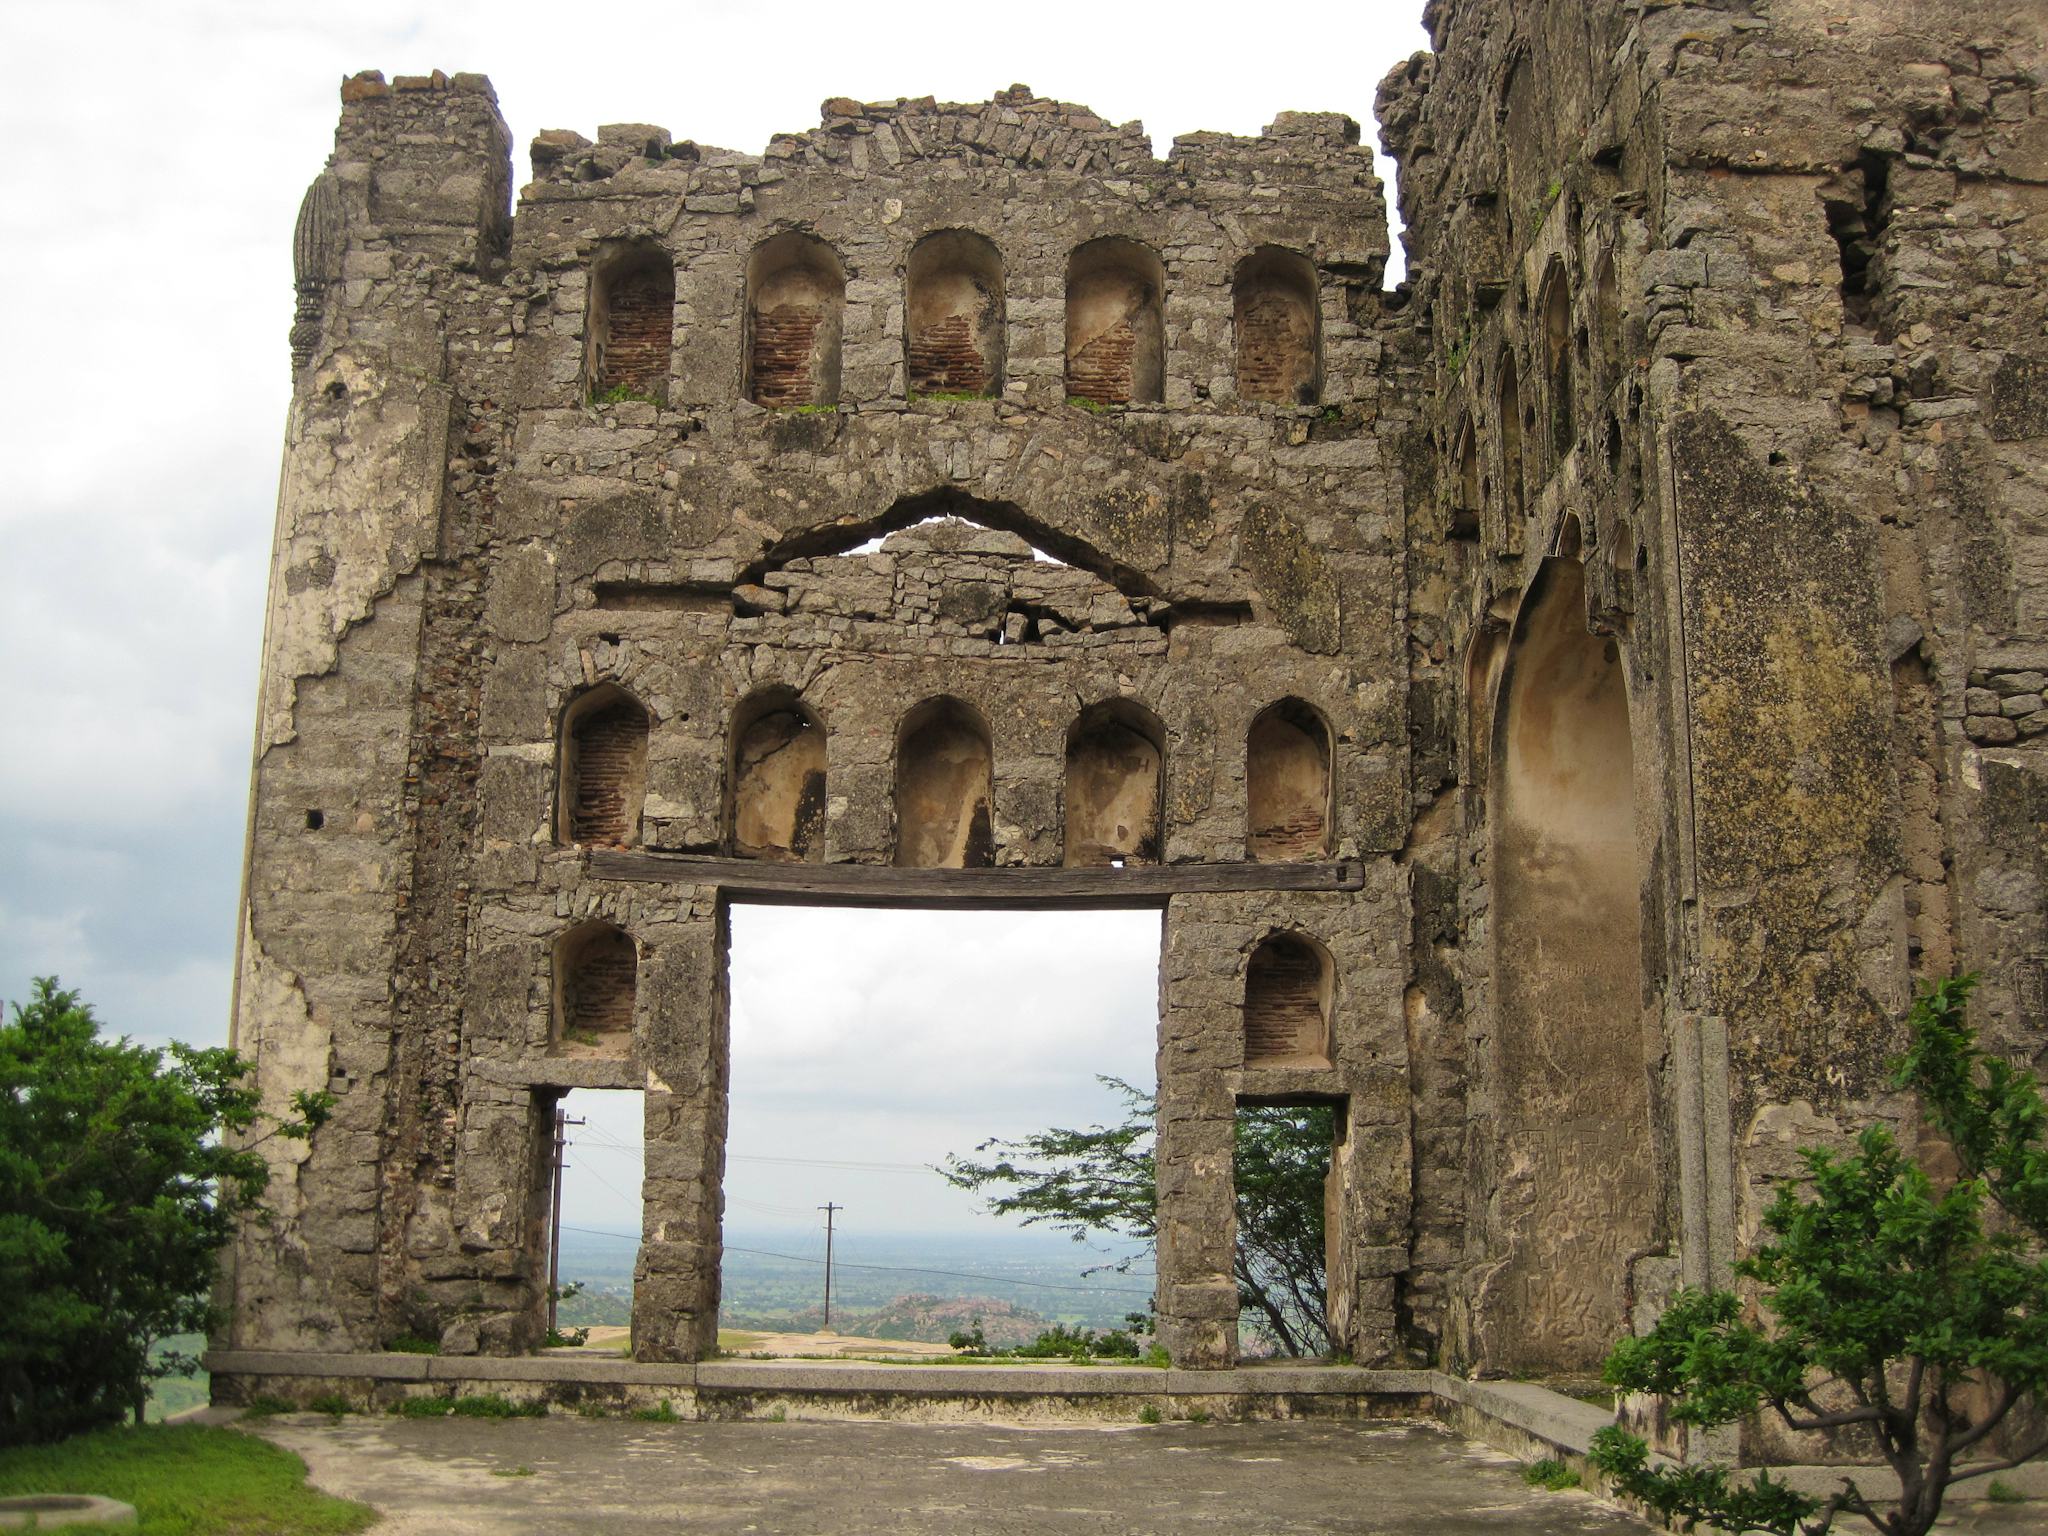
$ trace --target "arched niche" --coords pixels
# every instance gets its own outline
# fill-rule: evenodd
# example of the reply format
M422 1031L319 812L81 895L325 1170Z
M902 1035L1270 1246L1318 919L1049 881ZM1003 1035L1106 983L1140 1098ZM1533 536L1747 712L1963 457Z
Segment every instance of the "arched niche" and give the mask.
M1066 755L1064 834L1064 863L1069 866L1158 863L1161 855L1163 732L1155 716L1128 700L1100 703L1082 712L1069 733Z
M645 787L650 719L646 710L628 691L614 684L605 684L581 694L563 713L557 743L556 841L565 844L628 846L638 841Z
M1314 404L1319 398L1321 385L1320 316L1316 270L1304 255L1280 247L1262 246L1240 261L1232 279L1237 393L1241 400L1285 404Z
M1254 861L1287 861L1328 857L1331 845L1332 774L1331 734L1325 720L1313 706L1291 697L1267 707L1254 721L1247 737L1247 855Z
M594 918L567 931L554 943L551 1049L559 1054L621 1056L630 1051L637 992L638 953L632 937L612 923Z
M1328 953L1319 943L1300 933L1286 932L1271 935L1256 947L1247 961L1243 1010L1245 1066L1329 1066L1329 1025L1333 987L1333 968Z
M765 239L752 251L747 270L745 398L771 408L836 404L839 398L845 279L844 266L837 252L822 240L797 231L785 231Z
M675 273L670 253L651 241L639 241L610 250L592 267L586 330L585 374L589 396L601 400L617 391L665 403L670 375L674 320Z
M1000 395L1005 365L1005 307L1003 261L996 247L984 235L956 228L929 234L911 250L906 269L906 382L910 395L945 393Z
M1160 402L1163 398L1164 364L1163 299L1165 276L1159 257L1148 247L1124 238L1101 238L1080 246L1070 256L1067 269L1065 343L1067 395L1105 405Z
M895 787L896 831L895 864L900 867L980 868L994 865L992 814L992 752L989 733L977 714L957 699L943 698L923 702L908 714L899 733Z
M1605 374L1606 385L1611 386L1620 369L1622 345L1619 291L1612 251L1602 251L1594 270L1593 302L1596 349L1600 364Z
M1512 353L1504 351L1500 359L1498 398L1498 430L1502 462L1502 485L1504 512L1512 528L1518 530L1525 515L1526 500L1522 438L1522 411L1518 372ZM1514 536L1511 532L1508 546L1513 548Z
M745 699L734 715L729 773L729 843L734 856L791 861L817 861L823 858L827 775L826 732L814 713L788 688L765 689Z
M1516 616L1492 729L1491 805L1497 1072L1496 1167L1519 1170L1497 1203L1503 1270L1490 1285L1489 1365L1509 1369L1593 1369L1630 1324L1623 1305L1629 1261L1655 1245L1659 1202L1643 1032L1641 867L1636 840L1634 761L1623 663L1616 640L1587 631L1585 571L1576 559L1545 559Z
M1543 343L1550 422L1551 449L1560 460L1571 448L1576 438L1576 403L1574 394L1571 301L1568 281L1561 261L1553 260L1546 276L1541 304Z
M1481 490L1478 447L1474 425L1469 412L1462 415L1454 440L1455 469L1449 534L1454 539L1472 540L1478 538L1481 504Z

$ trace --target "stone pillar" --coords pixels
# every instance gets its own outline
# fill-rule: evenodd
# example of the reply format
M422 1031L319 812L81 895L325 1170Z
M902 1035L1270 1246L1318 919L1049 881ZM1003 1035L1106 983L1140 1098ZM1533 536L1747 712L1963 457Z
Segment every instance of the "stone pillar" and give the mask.
M711 888L699 887L696 898L676 920L648 922L641 930L645 1030L639 1045L647 1071L644 1126L643 1232L634 1285L632 1335L636 1360L687 1361L702 1358L715 1346L720 1288L722 1184L729 1076L728 913Z
M1236 954L1190 941L1191 901L1177 898L1167 910L1161 970L1162 1016L1158 1060L1156 1154L1158 1215L1156 1307L1161 1338L1176 1365L1193 1369L1226 1369L1236 1361L1238 1300L1233 1268L1236 1234L1233 1189L1235 1104L1225 1073L1237 1063L1239 1005Z

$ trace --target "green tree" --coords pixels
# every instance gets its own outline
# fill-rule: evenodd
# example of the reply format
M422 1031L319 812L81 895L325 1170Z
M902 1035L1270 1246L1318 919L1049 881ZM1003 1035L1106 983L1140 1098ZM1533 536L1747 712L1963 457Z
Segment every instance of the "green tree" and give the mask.
M1622 1487L1689 1531L1703 1521L1731 1531L1820 1536L1844 1512L1858 1515L1887 1536L1924 1536L1933 1526L1950 1485L2007 1469L2048 1451L2048 1435L2036 1429L1994 1455L1983 1449L1996 1430L2048 1389L2048 1177L2042 1095L2033 1077L1979 1051L1963 1015L1972 978L1940 982L1917 1000L1909 1018L1912 1047L1899 1064L1894 1086L1917 1089L1930 1122L1953 1146L1962 1173L1943 1190L1877 1125L1864 1130L1851 1156L1804 1148L1806 1180L1783 1182L1762 1221L1770 1238L1735 1269L1753 1283L1768 1323L1731 1291L1682 1291L1649 1334L1620 1343L1607 1360L1606 1379L1616 1387L1666 1396L1674 1422L1701 1427L1731 1424L1767 1408L1793 1429L1851 1431L1875 1444L1901 1485L1896 1506L1866 1496L1851 1477L1825 1501L1799 1494L1765 1474L1741 1484L1719 1466L1652 1468L1644 1441L1615 1425L1596 1435L1591 1460Z
M1238 1241L1234 1264L1241 1304L1284 1352L1295 1356L1325 1351L1331 1345L1326 1303L1324 1190L1333 1132L1330 1107L1303 1108L1245 1107L1236 1120L1235 1174ZM1065 1230L1078 1241L1099 1234L1150 1244L1156 1240L1155 1096L1111 1076L1097 1079L1123 1102L1124 1115L1117 1125L1051 1129L1016 1140L991 1139L974 1150L997 1155L987 1162L951 1155L939 1171L955 1186L973 1191L998 1190L988 1201L989 1211Z
M165 1051L102 1038L91 1009L44 977L0 1028L0 1289L9 1313L0 1337L0 1444L52 1439L141 1413L150 1379L193 1369L194 1361L170 1353L151 1360L152 1345L170 1335L205 1331L213 1320L207 1299L218 1251L244 1213L257 1209L268 1171L253 1143L237 1145L261 1118L246 1064L231 1051L174 1044ZM267 1133L304 1137L325 1117L326 1094L300 1094L294 1104L296 1117Z

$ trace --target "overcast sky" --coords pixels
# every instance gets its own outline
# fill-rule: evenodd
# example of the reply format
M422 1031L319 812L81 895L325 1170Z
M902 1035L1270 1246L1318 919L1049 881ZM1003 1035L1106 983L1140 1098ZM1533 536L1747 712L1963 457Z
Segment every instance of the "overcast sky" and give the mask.
M824 97L982 99L1014 82L1148 128L1158 148L1196 128L1254 134L1282 110L1341 110L1369 126L1373 89L1386 68L1425 44L1417 0L1363 0L1312 14L1218 5L960 7L709 3L693 0L610 9L491 0L167 3L163 0L0 0L0 44L11 82L0 98L0 277L0 721L0 998L21 999L30 976L55 972L114 1027L142 1039L224 1042L263 597L289 374L290 239L299 199L331 148L339 79L358 70L488 72L513 131L517 182L537 130L643 120L704 143L759 153L775 132L812 126ZM1098 1111L1089 1072L1134 1070L1123 1036L1131 975L1087 966L1156 958L1156 921L968 919L939 946L917 924L812 914L811 952L825 957L806 993L769 958L738 968L734 1017L757 1033L736 1052L735 1084L793 1083L792 1063L818 1068L766 1119L735 1112L734 1136L832 1159L854 1140L881 1161L923 1161L987 1131L944 1113L991 1071L1035 1113L1082 1121ZM799 1208L813 1193L761 1166L747 1199ZM1030 1063L1055 1049L1075 1054L1072 1098L1044 1089ZM855 1083L858 1105L821 1126L811 1094ZM847 986L819 988L832 963L850 967ZM944 1200L902 1215L939 1219Z

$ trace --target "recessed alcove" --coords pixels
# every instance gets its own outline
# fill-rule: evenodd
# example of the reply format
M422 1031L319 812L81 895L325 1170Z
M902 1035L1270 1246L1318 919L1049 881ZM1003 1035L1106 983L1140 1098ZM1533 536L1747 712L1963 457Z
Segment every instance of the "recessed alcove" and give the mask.
M1313 404L1319 399L1321 386L1320 321L1316 272L1305 256L1279 247L1262 246L1240 261L1232 280L1237 392L1240 400L1281 404Z
M1569 285L1561 262L1553 261L1546 278L1541 304L1543 343L1553 453L1562 458L1572 447L1576 437L1576 413Z
M637 842L645 793L649 721L647 711L628 691L614 684L603 684L579 696L563 714L558 740L556 841L566 844L628 846Z
M1284 699L1268 707L1255 720L1247 737L1247 856L1260 862L1325 858L1330 850L1331 774L1331 736L1327 725L1318 711L1299 699Z
M823 241L798 231L784 231L760 243L749 258L747 278L746 398L760 405L780 408L835 405L839 399L845 281L844 267L836 251Z
M641 241L611 251L592 268L586 332L585 372L588 394L597 400L619 392L665 402L670 374L674 319L675 274L672 257L657 244Z
M729 822L731 851L737 856L799 861L823 858L826 799L826 732L813 712L789 689L769 689L748 697L734 715L731 753Z
M1070 254L1067 272L1065 330L1066 394L1103 405L1159 402L1163 397L1164 363L1163 311L1164 269L1157 255L1145 245L1118 237L1089 241Z
M992 818L992 751L987 727L968 706L953 698L939 698L919 704L906 718L899 734L895 790L896 826L895 865L916 868L986 868L995 864Z
M1160 821L1163 731L1155 716L1129 700L1116 700L1090 707L1080 715L1069 734L1066 758L1064 836L1064 863L1069 866L1158 863L1160 856Z
M617 1056L629 1054L637 994L638 952L632 937L610 922L595 918L569 930L556 941L553 954L552 1052L572 1056Z
M1329 1023L1333 975L1329 954L1314 939L1292 932L1272 934L1258 945L1247 960L1243 1010L1244 1034L1244 1064L1248 1067L1325 1067L1329 1065Z
M993 242L973 231L954 229L929 234L911 251L906 268L906 384L910 395L937 394L1000 395L1005 365L1005 306L1003 261Z

